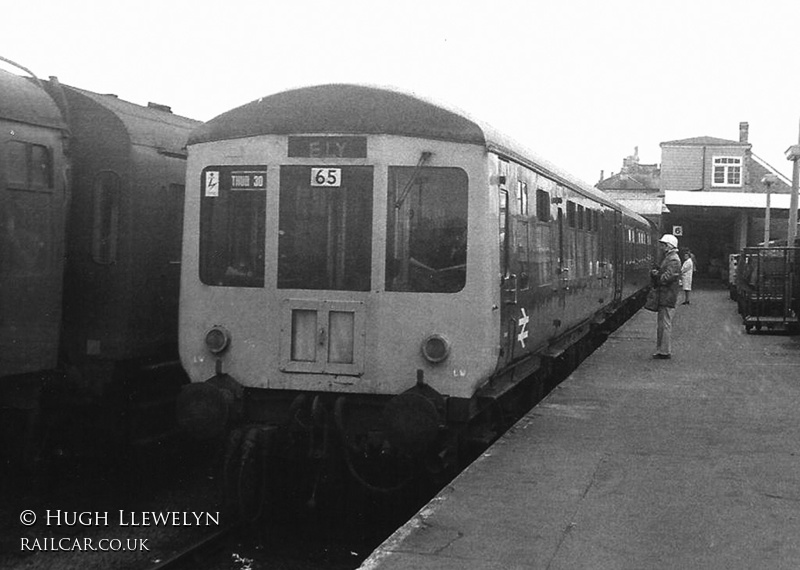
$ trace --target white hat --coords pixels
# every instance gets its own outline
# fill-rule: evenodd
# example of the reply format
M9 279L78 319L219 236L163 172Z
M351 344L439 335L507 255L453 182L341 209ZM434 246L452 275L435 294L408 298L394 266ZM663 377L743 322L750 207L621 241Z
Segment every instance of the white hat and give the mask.
M663 243L667 244L674 248L678 248L678 240L674 235L670 234L664 234L659 241Z

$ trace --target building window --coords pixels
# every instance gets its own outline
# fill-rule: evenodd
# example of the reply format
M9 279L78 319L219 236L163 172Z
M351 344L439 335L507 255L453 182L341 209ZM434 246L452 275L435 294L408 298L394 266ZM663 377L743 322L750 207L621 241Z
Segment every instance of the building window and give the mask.
M718 187L740 187L742 184L742 157L715 157L713 160L713 186Z

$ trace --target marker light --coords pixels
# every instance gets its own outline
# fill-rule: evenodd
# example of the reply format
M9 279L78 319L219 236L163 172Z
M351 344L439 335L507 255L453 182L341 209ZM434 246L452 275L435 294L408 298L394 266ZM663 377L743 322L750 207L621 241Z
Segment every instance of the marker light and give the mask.
M205 343L210 352L214 354L220 354L226 350L230 343L230 335L227 330L220 326L214 326L205 334Z
M438 363L443 361L449 356L450 350L450 343L445 337L439 334L431 334L423 342L421 346L422 353L426 360L432 363Z

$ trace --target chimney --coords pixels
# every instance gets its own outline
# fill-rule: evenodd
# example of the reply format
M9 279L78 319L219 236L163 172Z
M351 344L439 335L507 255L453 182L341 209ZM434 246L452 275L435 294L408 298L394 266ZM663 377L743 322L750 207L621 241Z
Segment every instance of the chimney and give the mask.
M748 143L748 136L749 126L748 122L739 122L739 142L744 143Z

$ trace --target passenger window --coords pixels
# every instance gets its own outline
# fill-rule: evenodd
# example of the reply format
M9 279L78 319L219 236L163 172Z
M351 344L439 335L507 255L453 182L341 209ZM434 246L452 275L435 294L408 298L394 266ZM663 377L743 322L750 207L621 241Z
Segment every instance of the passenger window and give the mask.
M390 167L388 185L386 291L431 292L459 292L465 285L466 275L468 184L466 172L458 168L406 167ZM505 237L501 227L501 242Z
M518 181L518 206L520 215L526 217L528 216L528 187L527 183L522 181Z
M9 185L22 189L48 190L52 188L52 159L50 151L46 146L18 141L9 141L6 146L6 152L8 167L7 178Z
M50 212L51 208L47 195L13 190L8 190L2 201L3 206L0 212L0 273L4 276L27 276L45 273L49 268L52 257L52 232Z
M537 217L540 222L550 222L550 198L549 193L541 189L537 189L536 198Z
M201 176L200 263L200 280L207 285L241 287L263 287L265 278L265 242L266 184L267 166L215 166L204 169Z
M289 289L368 291L371 286L371 270L373 199L373 168L364 166L335 167L281 166L278 265L278 288Z
M41 145L30 145L31 156L30 173L30 183L33 188L48 188L52 187L51 164L49 149Z
M567 201L567 223L569 227L574 228L576 227L576 204L571 201Z
M27 144L20 142L12 141L7 144L7 153L8 173L7 171L8 182L10 185L27 187Z

